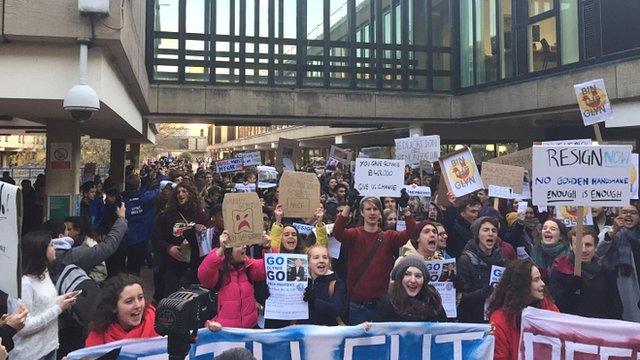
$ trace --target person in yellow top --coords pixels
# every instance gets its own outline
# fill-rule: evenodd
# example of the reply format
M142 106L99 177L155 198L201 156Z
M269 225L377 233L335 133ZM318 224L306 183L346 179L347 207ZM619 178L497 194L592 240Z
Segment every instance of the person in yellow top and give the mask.
M283 212L282 205L278 204L274 210L275 220L271 228L270 234L272 241L272 252L281 253L294 253L301 254L305 253L304 245L301 240L300 235L296 228L289 224L282 224ZM324 216L324 209L320 207L315 210L314 217L316 228L316 244L327 248L328 240L328 236L326 227L322 220Z

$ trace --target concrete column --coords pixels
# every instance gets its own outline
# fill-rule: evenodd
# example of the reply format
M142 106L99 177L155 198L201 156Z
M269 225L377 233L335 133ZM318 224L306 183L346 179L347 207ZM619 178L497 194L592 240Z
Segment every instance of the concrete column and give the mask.
M129 146L128 156L127 159L129 160L129 164L133 165L136 170L140 167L140 143L130 143Z
M44 208L46 219L50 216L58 218L75 214L75 205L80 186L81 136L79 125L72 121L64 119L54 121L50 121L47 127L46 142L46 186L45 191L47 197ZM51 214L48 210L51 198ZM65 209L67 202L69 208Z
M1 166L4 167L8 167L9 165L9 154L7 153L3 152L1 153L0 154L0 158Z
M423 136L423 131L421 127L413 127L409 128L409 135L410 137L415 136Z
M114 183L118 184L118 186L120 191L124 190L124 183L126 156L126 140L122 139L111 139L110 150L110 176Z

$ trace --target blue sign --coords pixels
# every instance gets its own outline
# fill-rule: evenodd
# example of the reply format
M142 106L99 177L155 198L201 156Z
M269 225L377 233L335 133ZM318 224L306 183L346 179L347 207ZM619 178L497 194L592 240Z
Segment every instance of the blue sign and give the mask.
M208 360L231 348L244 347L251 351L257 359L296 359L322 360L335 359L376 359L407 360L428 359L483 360L493 358L494 338L490 333L490 324L430 323L373 323L369 331L365 331L362 325L334 327L299 325L276 330L225 329L215 334L202 328L199 332L197 343L191 347L188 359L197 360ZM117 347L122 347L119 359L128 360L159 359L158 355L166 354L167 338L154 338L139 340L126 340L95 347L78 350L68 355L68 360L79 360L85 357L97 357Z

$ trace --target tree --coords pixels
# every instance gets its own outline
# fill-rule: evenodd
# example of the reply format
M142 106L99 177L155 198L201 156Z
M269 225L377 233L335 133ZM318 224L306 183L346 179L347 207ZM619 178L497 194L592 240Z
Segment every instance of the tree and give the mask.
M143 144L141 147L140 159L144 163L148 157L155 157L157 158L168 149L174 148L168 144L171 138L181 136L188 136L188 129L184 124L176 123L161 123L156 125L158 132L156 136L156 144Z
M193 160L193 155L189 152L183 152L177 157L180 159L182 159L189 163L191 163Z
M81 162L84 164L94 162L99 166L108 166L110 163L110 149L111 151L110 141L106 139L94 139L84 135L81 139Z

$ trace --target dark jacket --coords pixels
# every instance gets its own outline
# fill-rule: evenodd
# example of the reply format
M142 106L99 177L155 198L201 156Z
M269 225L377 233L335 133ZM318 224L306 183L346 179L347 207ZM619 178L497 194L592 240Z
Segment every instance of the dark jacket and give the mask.
M314 295L309 304L309 319L300 321L299 323L306 324L333 326L338 325L337 318L339 315L343 320L346 307L346 287L344 282L337 277L335 273L332 273L318 277L314 280L309 280L309 284ZM329 284L335 280L333 296L329 297Z
M549 291L561 312L588 317L601 318L622 319L622 303L619 297L615 275L609 272L597 264L595 273L583 273L581 277L573 276L574 262L568 255L556 259L551 272L549 287ZM598 262L595 258L591 261ZM575 293L580 290L578 294Z
M295 267L291 267L288 271L287 276L287 281L306 281L306 275L304 267L300 267L296 269Z
M13 337L16 333L15 329L14 329L10 326L5 324L5 325L0 326L0 337L2 340L2 344L6 349L7 352L10 352L14 347Z
M126 217L128 221L128 229L122 242L123 247L137 244L146 241L150 238L154 226L155 214L155 199L159 192L159 189L153 190L144 190L138 189L136 190L128 190L123 194L123 198L126 209Z
M470 228L471 224L461 216L456 208L452 207L448 207L444 214L444 226L448 234L447 247L447 251L451 256L456 258L461 255L467 242L471 239L473 239L473 234Z
M375 322L447 322L447 316L443 308L441 307L438 315L433 317L423 317L425 318L410 317L405 315L399 314L391 303L388 294L379 301L376 307L374 319ZM431 286L426 284L423 286Z
M482 252L474 240L470 240L465 251L457 260L457 267L459 280L456 284L457 292L461 294L461 298L458 310L458 318L460 322L477 323L481 323L486 322L485 317L485 302L492 292L493 288L489 283L491 276L491 269L493 265L504 267L506 262L500 246L494 246L492 254L488 256Z

